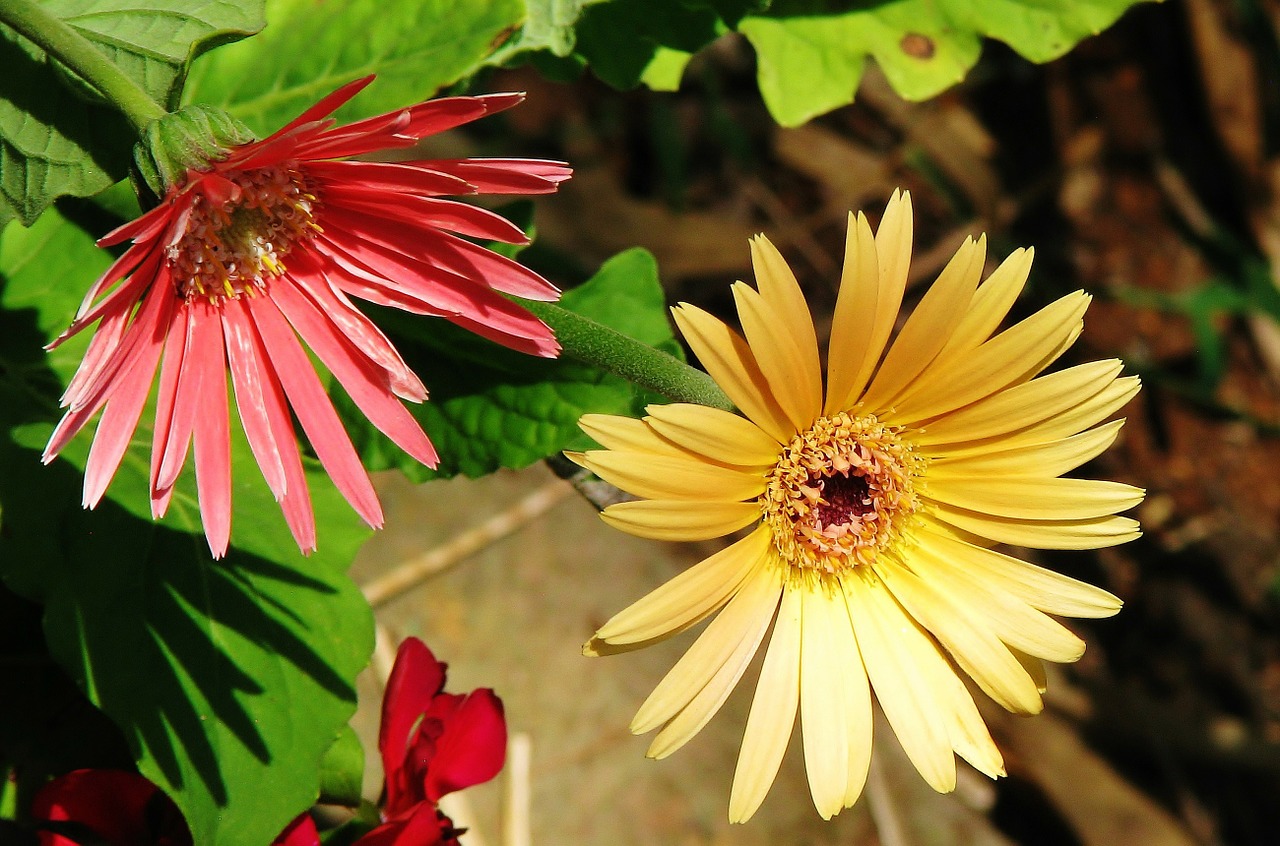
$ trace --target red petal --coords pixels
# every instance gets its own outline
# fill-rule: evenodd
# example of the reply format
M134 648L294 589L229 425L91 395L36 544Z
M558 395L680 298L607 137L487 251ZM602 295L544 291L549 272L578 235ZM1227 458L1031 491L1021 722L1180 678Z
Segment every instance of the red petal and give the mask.
M99 769L83 769L70 772L46 784L31 801L31 817L37 821L74 822L85 826L103 842L110 844L135 844L156 843L158 835L174 846L192 843L191 836L177 808L156 786L140 775L122 771ZM76 846L80 841L42 830L39 834L41 846Z
M326 183L330 182L375 189L398 191L407 190L426 195L454 195L475 193L475 189L465 180L459 177L414 166L410 163L391 163L352 161L334 162L311 162L306 165L306 170L309 174Z
M430 762L425 789L428 801L437 802L443 795L490 780L502 769L505 758L507 736L502 702L489 688L472 691L446 721L444 731L436 741L435 755Z
M434 467L439 458L422 428L391 391L386 374L364 355L338 330L333 321L297 288L288 284L278 284L273 287L272 298L290 323L338 380L370 422L413 457L429 467Z
M231 520L231 471L229 423L224 346L220 309L205 302L193 304L190 319L193 323L192 346L184 365L201 369L201 394L193 431L198 499L204 529L214 559L224 557L228 546Z
M405 782L405 759L411 744L413 730L445 683L446 665L438 661L422 641L411 637L401 642L384 694L378 744L386 777L389 808L400 808L422 798L416 791L410 790Z
M264 374L255 356L253 330L242 310L224 307L222 316L227 358L233 384L237 409L252 452L266 481L276 500L280 501L287 491L285 471L279 450L275 442L266 410L267 404L276 398L268 398L269 388L264 384L270 374Z
M391 386L396 395L413 402L421 402L427 398L426 388L410 367L406 364L390 341L373 322L351 303L344 293L332 284L325 269L326 261L319 253L300 251L295 257L291 266L294 278L305 279L304 286L311 297L330 317L342 333L376 364L386 371Z
M316 826L310 815L304 812L292 821L278 837L272 842L272 846L320 846L321 841Z
M355 212L419 227L428 226L475 238L492 240L512 244L528 244L529 240L521 229L496 213L457 201L423 197L401 192L325 182L322 196L330 209L341 207Z
M423 167L464 180L474 186L478 193L515 194L551 193L555 191L560 183L571 177L572 170L567 163L532 159L505 159L468 158L452 160L431 160L418 163Z
M242 299L225 303L224 328L230 333L237 332L249 341L247 348L250 359L246 365L259 371L264 392L262 396L264 410L271 430L264 435L270 440L263 448L273 448L282 464L285 477L285 491L279 500L287 523L301 550L305 553L316 550L316 533L313 509L285 394L252 320L246 303Z
M254 297L248 305L248 310L263 342L265 350L291 405L319 458L340 491L362 518L374 528L380 528L383 522L381 506L367 474L361 465L355 450L317 376L292 329L269 296Z

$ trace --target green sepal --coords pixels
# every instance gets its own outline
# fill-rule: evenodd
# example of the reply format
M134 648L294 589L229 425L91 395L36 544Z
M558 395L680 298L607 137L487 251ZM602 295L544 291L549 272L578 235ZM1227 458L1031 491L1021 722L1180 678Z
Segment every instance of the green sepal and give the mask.
M156 199L165 195L170 188L184 181L187 170L205 170L211 163L225 158L232 148L254 141L254 135L240 122L224 111L203 105L190 105L154 121L143 130L143 137L134 148L134 167L131 175L135 189L147 205L147 192Z

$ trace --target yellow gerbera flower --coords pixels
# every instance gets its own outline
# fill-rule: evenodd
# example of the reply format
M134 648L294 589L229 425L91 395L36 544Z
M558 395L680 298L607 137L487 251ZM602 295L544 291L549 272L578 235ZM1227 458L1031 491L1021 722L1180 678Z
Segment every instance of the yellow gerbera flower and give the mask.
M697 357L743 414L688 404L651 406L644 420L589 414L580 424L604 449L573 456L581 465L642 500L610 506L602 515L609 524L641 537L679 541L704 540L759 524L752 533L681 574L608 621L585 647L588 655L625 651L670 636L720 612L644 703L630 726L637 734L661 727L647 754L662 759L690 740L722 705L774 623L734 775L729 814L734 823L751 818L772 784L799 710L809 784L816 807L825 819L857 801L867 777L872 743L872 693L918 772L939 792L954 789L957 754L991 777L1004 774L1003 763L959 671L1011 712L1034 713L1042 709L1043 661L1074 662L1085 648L1081 640L1047 615L1105 618L1122 604L1108 592L994 551L994 542L1053 549L1098 548L1138 538L1138 523L1115 514L1139 504L1144 491L1121 483L1058 477L1099 454L1115 440L1123 420L1097 425L1134 396L1140 384L1114 360L1086 364L1036 377L1078 338L1089 296L1073 293L993 336L1025 283L1033 252L1019 249L980 285L986 239L965 241L884 353L901 304L912 246L910 195L894 193L875 235L862 214L850 218L846 255L831 334L825 392L815 331L802 293L780 253L761 235L750 244L758 291L740 282L732 288L746 339L701 309L682 303L674 317Z

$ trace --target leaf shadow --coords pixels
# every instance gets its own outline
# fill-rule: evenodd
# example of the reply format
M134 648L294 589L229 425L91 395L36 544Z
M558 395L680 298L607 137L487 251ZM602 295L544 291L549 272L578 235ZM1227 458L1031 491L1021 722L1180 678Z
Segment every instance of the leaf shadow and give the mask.
M74 639L64 646L84 653L63 658L84 661L84 681L104 710L118 719L136 747L146 749L170 783L181 787L197 776L218 805L228 800L219 759L227 753L222 744L237 743L264 764L272 759L269 745L245 701L250 698L281 695L278 661L293 666L331 695L354 702L355 691L308 641L316 636L289 606L306 606L338 592L335 586L265 559L233 549L223 561L211 561L201 538L140 519L109 500L96 510L72 515L66 537L66 565L49 591L47 627L51 638ZM252 666L240 666L235 656L256 658Z

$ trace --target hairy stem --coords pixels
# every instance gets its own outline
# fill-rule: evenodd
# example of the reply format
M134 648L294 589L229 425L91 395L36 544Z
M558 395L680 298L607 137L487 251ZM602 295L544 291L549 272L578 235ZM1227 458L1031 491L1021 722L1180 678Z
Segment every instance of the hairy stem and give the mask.
M81 77L125 115L139 132L148 124L166 113L145 91L124 73L87 39L71 26L31 0L0 0L0 20Z
M554 330L566 356L600 368L662 395L674 401L696 403L726 410L734 410L733 403L707 374L684 363L669 354L653 348L592 320L553 304L520 299L520 303Z

